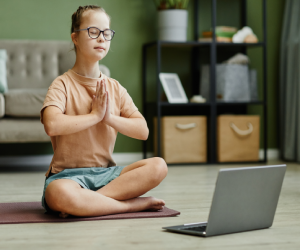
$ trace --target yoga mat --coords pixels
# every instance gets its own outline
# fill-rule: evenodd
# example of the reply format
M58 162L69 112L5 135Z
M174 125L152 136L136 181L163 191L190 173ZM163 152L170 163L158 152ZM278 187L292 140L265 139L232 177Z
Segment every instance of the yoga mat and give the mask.
M88 221L99 220L124 219L143 218L149 218L170 217L175 216L181 214L178 211L170 209L165 206L163 210L155 211L146 211L131 213L124 213L120 214L108 215L96 217L80 217L70 216L66 218L60 218L58 215L48 214L45 213L45 209L42 207L41 202L22 202L18 203L0 203L0 224L8 224L31 223L37 223L60 222Z

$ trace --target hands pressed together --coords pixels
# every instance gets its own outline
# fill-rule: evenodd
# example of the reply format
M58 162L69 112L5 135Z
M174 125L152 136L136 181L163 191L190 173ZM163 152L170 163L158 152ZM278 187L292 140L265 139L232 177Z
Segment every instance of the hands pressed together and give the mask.
M129 118L130 119L116 115L111 114L110 97L106 87L105 79L97 82L96 91L95 95L93 95L92 105L90 114L93 116L93 124L101 122L101 121L110 126L120 133L122 134L136 139L145 140L148 138L149 132L146 121L142 115L138 111L133 113Z
M95 95L93 95L92 105L92 109L91 114L93 114L97 116L100 123L100 121L107 122L109 121L111 116L110 109L110 99L109 94L106 88L106 84L104 79L100 80L102 81L97 81L96 91Z

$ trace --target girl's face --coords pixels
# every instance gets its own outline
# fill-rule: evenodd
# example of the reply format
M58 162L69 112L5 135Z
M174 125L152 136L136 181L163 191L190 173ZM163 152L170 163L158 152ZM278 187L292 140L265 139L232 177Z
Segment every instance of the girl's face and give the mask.
M87 59L91 61L98 61L104 58L108 52L110 47L110 41L105 40L103 36L103 31L98 38L94 39L89 37L87 29L83 31L79 31L71 34L71 37L76 47L78 55L79 53ZM85 29L89 27L96 27L101 30L109 29L109 20L106 14L100 11L96 10L87 10L82 14L81 23L79 29Z

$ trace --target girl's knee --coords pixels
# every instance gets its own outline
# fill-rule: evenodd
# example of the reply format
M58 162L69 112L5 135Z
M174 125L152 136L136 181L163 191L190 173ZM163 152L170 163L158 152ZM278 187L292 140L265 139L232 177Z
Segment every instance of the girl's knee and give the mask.
M156 178L161 181L165 178L168 172L168 168L166 163L164 159L159 157L156 157L152 158L152 164L156 174Z
M56 180L52 182L51 182L46 189L45 194L45 199L47 203L47 204L52 210L61 212L65 212L67 207L73 207L77 204L74 204L76 200L74 192L71 190L74 190L74 185L68 183L62 180Z

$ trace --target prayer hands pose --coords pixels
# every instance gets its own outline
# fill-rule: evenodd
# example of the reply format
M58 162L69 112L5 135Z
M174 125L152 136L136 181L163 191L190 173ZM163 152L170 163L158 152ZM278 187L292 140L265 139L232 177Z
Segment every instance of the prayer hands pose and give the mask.
M102 121L106 122L109 121L110 117L110 103L108 91L107 92L106 87L105 81L104 79L99 82L97 82L96 91L95 95L93 95L92 105L92 109L91 113L96 115L98 118L100 123L101 120Z
M110 98L109 93L106 88L106 84L104 80L103 80L106 93L107 97L106 100L107 98L106 107L106 112L104 116L102 121L106 123L108 123L109 122L111 117L110 104Z

